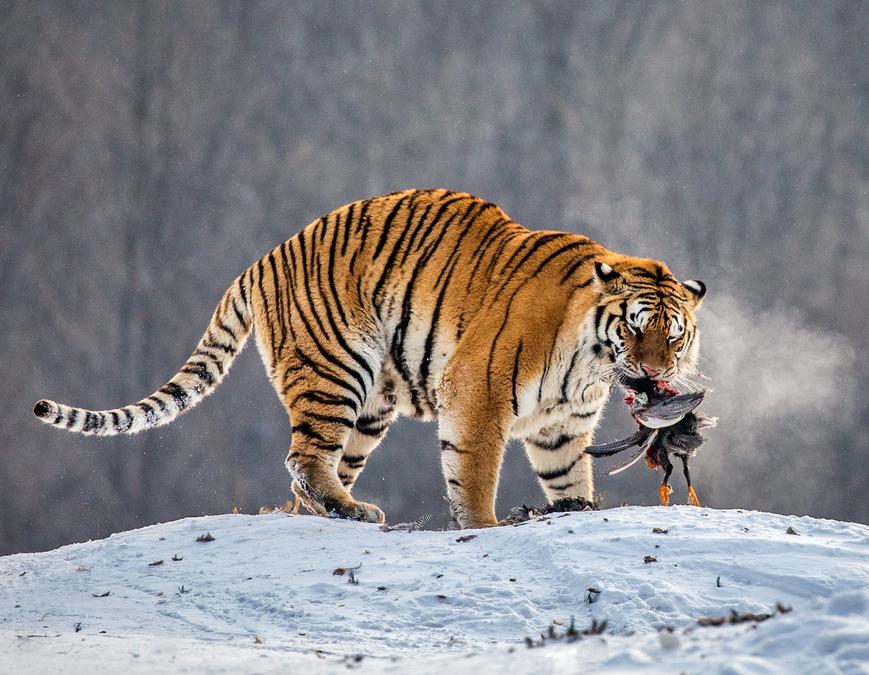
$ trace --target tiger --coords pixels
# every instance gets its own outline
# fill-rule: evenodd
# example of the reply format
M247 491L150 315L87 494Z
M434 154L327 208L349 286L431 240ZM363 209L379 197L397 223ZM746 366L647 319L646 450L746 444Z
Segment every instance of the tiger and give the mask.
M521 440L547 501L594 499L591 457L585 453L614 385L622 378L653 378L664 383L696 373L699 343L694 314L707 290L701 280L678 281L663 262L613 253L588 237L563 231L531 231L515 222L497 206L468 193L439 189L411 189L350 203L324 215L253 263L225 290L198 345L179 371L153 394L125 407L94 411L42 399L33 406L36 417L54 427L92 436L132 434L169 424L215 390L252 333L270 381L289 416L292 441L285 461L296 502L312 514L378 523L386 520L379 506L354 499L351 492L369 458L400 414L437 423L441 465L452 517L461 528L496 526L495 500L506 442L512 438Z

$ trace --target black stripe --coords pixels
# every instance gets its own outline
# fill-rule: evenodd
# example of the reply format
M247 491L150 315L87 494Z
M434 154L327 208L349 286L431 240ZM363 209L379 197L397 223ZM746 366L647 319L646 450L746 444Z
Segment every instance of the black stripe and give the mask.
M133 423L133 418L132 413L127 409L125 408L121 410L125 415L125 423L122 429L119 425L115 427L120 431L123 432L128 431L132 427Z
M455 444L448 441L440 440L440 446L441 452L451 451L457 454L467 454L469 451L458 448Z
M207 348L199 347L193 352L193 356L201 356L209 359L211 363L213 363L221 376L224 374L224 368L222 360L218 357L210 352L205 350Z
M520 339L518 344L518 348L515 354L512 377L512 408L514 416L518 416L517 382L520 358L522 350L522 340Z
M263 302L266 324L268 328L269 336L268 345L274 345L274 337L271 319L269 315L269 304L265 292L263 284L263 268L262 259L257 261L257 270L259 273L258 286Z
M349 206L347 218L344 222L345 225L344 230L344 235L341 250L341 256L344 257L346 256L351 226L354 220L354 212L359 202L353 202Z
M649 272L643 268L634 266L624 271L630 273L635 276L638 276L643 278L647 278L657 283L660 278L660 274L656 275Z
M585 264L587 262L595 258L595 255L586 255L584 256L580 256L577 260L573 262L563 275L560 281L560 284L564 284L567 280L571 278L578 268ZM586 285L590 282L590 278L586 283Z
M496 292L490 304L494 304L498 299L502 291L514 280L522 277L517 277L516 272L543 246L549 242L556 239L572 236L567 233L549 233L538 236L531 247L519 261L510 268L510 274ZM523 285L533 278L533 274L524 277L521 285ZM500 274L505 274L510 261L502 269ZM516 254L515 252L511 259L515 258ZM538 233L532 233L532 237Z
M442 267L435 282L435 289L440 285L447 269L458 259L461 254L461 245L465 237L472 228L478 218L484 210L480 202L471 202L467 209L463 213L457 224L459 226L467 223L456 240L451 246L451 252Z
M579 355L579 350L576 350L573 354L567 371L562 382L561 393L561 402L564 403L568 401L568 388L571 374L576 364L577 359Z
M358 223L355 231L358 235L361 229L362 234L359 245L356 248L351 258L350 265L350 273L355 275L355 266L357 258L363 251L366 243L368 231L370 226L370 219L368 215L368 209L372 200L366 200L362 202L362 207L358 219Z
M487 371L486 375L487 381L487 388L491 391L491 379L492 365L494 360L494 356L498 341L506 327L509 317L511 308L514 301L522 287L521 285L519 288L515 289L506 306L504 317L501 325L492 342L489 352L487 363Z
M346 397L338 396L316 391L309 391L301 393L297 396L294 402L301 400L309 400L326 405L331 405L346 406L352 409L355 414L357 407L357 403L351 399Z
M305 416L323 423L340 425L349 428L353 428L354 424L352 420L343 417L337 416L326 415L309 411L302 411L301 414Z
M429 236L435 227L441 223L441 220L447 208L451 205L468 199L467 196L462 195L443 202L425 230L416 245L416 251L421 250ZM442 229L441 234L438 240L442 239L444 232L457 214L453 214L447 220Z
M598 305L595 310L595 320L594 318L595 335L600 338L600 329L601 319L603 314L606 310L606 305Z
M329 438L319 433L309 422L301 422L292 426L292 435L299 434L327 444L333 443L334 439Z
M166 403L161 399L154 395L148 396L148 400L152 401L156 403L161 413L167 413L167 408Z
M191 398L189 393L181 386L173 382L169 382L160 389L158 391L166 394L172 397L180 411L183 411L188 405Z
M343 306L344 303L339 298L335 282L335 260L339 226L340 220L340 213L336 211L336 223L333 229L333 237L329 249L329 263L326 272L334 303L338 310L342 321L345 327L349 324ZM349 225L345 228L345 232L349 229ZM343 245L346 247L346 237ZM348 223L349 221L349 213L348 215Z
M356 422L356 430L365 435L372 436L378 436L386 430L390 426L391 422L388 418L392 413L392 409L388 408L382 415L363 415L358 418Z
M357 432L363 435L373 437L379 437L388 429L390 425L388 423L379 427L359 425L357 423L356 430Z
M232 306L233 310L236 315L237 319L243 328L246 328L246 322L244 316L240 310L238 309L236 299L231 297Z
M429 202L422 214L418 219L415 227L413 227L410 238L409 238L398 266L403 268L413 248L416 237L422 229L425 222L435 202Z
M533 233L525 232L525 237L516 249L504 263L499 270L499 275L503 275L507 269L515 259L533 239Z
M447 480L449 484L454 486L460 488L463 486L461 484L457 479L451 478Z
M558 485L551 485L547 486L549 490L557 492L566 490L567 489L573 487L578 483L574 482L569 482L569 483Z
M140 401L134 405L144 411L145 415L145 419L147 424L153 424L157 418L153 407L146 403Z
M232 338L234 342L238 342L238 338L233 330L224 323L222 317L217 317L216 326L228 334Z
M324 369L321 365L317 363L310 357L296 347L295 354L304 363L313 369L316 374L344 389L354 395L360 405L364 404L364 399L356 389L348 383ZM315 342L315 346L321 346Z
M432 354L434 347L434 341L437 333L440 316L441 311L447 290L455 268L455 260L447 276L446 280L441 289L434 308L430 326L424 345L424 350L419 369L418 377L418 381L420 388L428 403L430 408L434 408L434 403L430 400L428 386Z
M297 236L300 250L303 283L306 296L308 300L308 306L324 337L331 339L316 309L311 290L309 278L309 272L314 270L316 252L313 240L311 243L311 263L308 262L304 236L304 231ZM304 315L302 308L297 302L297 310L300 315ZM291 247L291 257L295 257Z
M584 239L586 240L575 241L560 248L553 252L542 261L531 275L532 276L538 275L551 261L564 254L578 248L583 248L591 245L590 240Z
M388 237L391 224L406 200L410 198L415 193L408 193L397 201L381 225L381 235L373 254L372 261L376 260L382 251Z
M503 232L503 225L508 222L505 218L500 218L492 224L478 244L470 259L473 260L476 256L476 261L469 275L465 291L469 293L473 284L480 266L485 259L488 252L495 244L498 240L497 236Z
M517 237L522 236L522 232L513 231L509 233L502 239L489 262L486 271L486 276L491 277L494 271L495 266L500 259L503 252L507 245ZM513 224L512 222L507 224Z
M247 292L243 281L244 277L244 273L238 277L238 285L239 291L242 297L244 306L247 309L249 306L249 302Z
M550 348L547 352L546 359L545 359L543 372L540 381L537 396L537 401L540 402L542 398L542 391L545 380L548 374L558 339L558 331L556 331L553 336L552 344Z
M224 344L216 341L210 338L210 337L206 340L202 341L203 346L210 349L216 349L224 352L231 355L235 355L237 350L233 346Z
M78 414L77 409L73 408L70 410L69 417L66 427L67 429L71 429L74 425L76 421Z
M272 273L274 293L275 293L276 316L277 324L280 330L280 341L277 345L273 343L270 345L272 349L272 361L277 361L279 356L283 353L283 349L286 341L286 334L287 330L283 304L281 296L279 293L279 284L277 268L273 252L272 250L267 255Z
M344 450L341 444L334 443L336 444L323 443L312 439L309 443L310 445L326 452L336 452Z
M533 243L529 250L524 255L516 264L511 267L510 272L514 273L518 270L542 247L552 241L566 237L573 236L568 233L561 232L543 233L535 233L530 234L533 239Z
M292 389L297 385L304 382L307 379L305 374L298 375L289 382L286 380L291 372L295 372L298 368L291 371L288 367L282 376L282 387L280 395L281 398L285 397L291 389Z
M98 417L93 413L89 411L85 411L85 419L84 424L82 429L82 433L86 433L92 431L98 427Z
M214 378L210 372L209 372L205 363L198 361L196 362L189 362L182 367L180 372L196 375L197 377L205 382L208 387L214 384Z
M342 460L348 468L354 469L363 467L367 459L367 455L352 455L342 455Z
M539 472L535 472L540 479L547 481L552 480L566 476L576 464L580 457L577 457L569 464L563 468L549 471Z
M325 235L328 228L328 218L330 214L326 214L328 215L320 217L314 225L314 231L319 233L319 244L322 245L325 239ZM312 248L313 246L313 236L312 238Z
M298 311L295 278L295 259L292 260L292 272L286 253L287 249L292 253L291 243L287 240L280 248L280 253L281 265L288 285L288 289L286 293L287 309L287 328L293 340L296 341L296 334L292 320L292 309L295 305L297 313Z
M565 434L562 434L557 437L551 439L539 438L527 438L528 442L540 449L554 451L559 449L568 443L574 440L577 436Z

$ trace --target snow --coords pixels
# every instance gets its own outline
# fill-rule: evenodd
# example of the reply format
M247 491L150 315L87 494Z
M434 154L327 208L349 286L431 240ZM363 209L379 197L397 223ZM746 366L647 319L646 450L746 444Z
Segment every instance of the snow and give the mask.
M684 507L628 507L601 511L553 515L516 526L470 531L382 531L375 525L283 514L209 516L157 525L47 552L0 557L0 663L17 672L91 672L95 663L108 672L340 672L350 667L365 672L418 673L557 672L869 673L869 526L755 512ZM546 640L541 647L527 648L525 638L538 639L556 621L556 635L564 632L573 616L578 631L589 627L593 620L608 622L604 633L575 640ZM701 617L729 617L732 612L774 613L767 621L708 627L697 625ZM195 541L208 532L214 541ZM776 603L792 611L779 614Z

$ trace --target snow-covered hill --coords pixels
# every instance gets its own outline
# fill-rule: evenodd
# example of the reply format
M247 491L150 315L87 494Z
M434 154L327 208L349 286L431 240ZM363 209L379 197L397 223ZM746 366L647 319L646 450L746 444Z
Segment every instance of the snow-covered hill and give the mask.
M192 518L115 535L105 540L67 546L51 552L0 557L0 662L12 672L146 672L335 672L349 668L389 673L420 672L645 672L869 672L869 528L863 525L732 510L634 507L550 516L516 526L474 531L419 532L381 531L378 526L304 516L234 515ZM703 627L698 618L730 617L732 613L774 614L767 621ZM606 619L604 633L560 640L573 616L578 632ZM525 637L536 642L555 623L555 638L529 649ZM208 532L214 541L196 541Z

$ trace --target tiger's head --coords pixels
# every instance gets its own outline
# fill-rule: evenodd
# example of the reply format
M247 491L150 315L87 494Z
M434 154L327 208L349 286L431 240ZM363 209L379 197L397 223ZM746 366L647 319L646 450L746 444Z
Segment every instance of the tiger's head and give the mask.
M706 292L706 285L700 280L678 281L664 264L654 260L618 256L607 262L595 261L593 281L600 297L594 316L596 341L592 348L599 357L608 357L615 379L646 378L670 382L695 373L699 354L699 341L694 314Z

